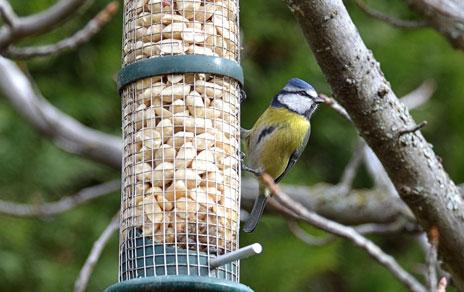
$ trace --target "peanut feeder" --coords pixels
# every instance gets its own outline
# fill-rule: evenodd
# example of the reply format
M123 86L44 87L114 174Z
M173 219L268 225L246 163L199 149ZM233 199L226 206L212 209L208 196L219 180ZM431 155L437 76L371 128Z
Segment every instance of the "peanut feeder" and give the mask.
M256 247L240 249L238 243L240 199L239 123L240 91L243 76L239 62L239 46L238 0L124 0L123 66L118 83L122 99L123 125L123 156L119 283L108 289L114 291L129 287L136 290L143 287L176 289L181 281L191 288L203 285L213 288L229 287L233 291L252 291L239 283L239 257L256 253Z

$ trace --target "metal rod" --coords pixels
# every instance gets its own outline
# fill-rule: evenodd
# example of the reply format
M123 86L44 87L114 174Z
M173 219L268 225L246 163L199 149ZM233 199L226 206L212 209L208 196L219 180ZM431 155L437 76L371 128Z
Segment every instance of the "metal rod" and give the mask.
M247 258L261 253L262 251L262 246L258 243L254 243L254 244L241 248L237 250L217 257L210 259L210 267L213 269L222 266L231 262L234 261Z

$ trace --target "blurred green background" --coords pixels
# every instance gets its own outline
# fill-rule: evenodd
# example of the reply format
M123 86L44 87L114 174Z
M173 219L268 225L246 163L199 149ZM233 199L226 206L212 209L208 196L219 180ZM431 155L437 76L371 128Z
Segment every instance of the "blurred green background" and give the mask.
M429 77L437 81L438 89L432 100L413 114L417 121L426 120L430 122L423 132L443 161L446 169L457 182L464 181L464 125L461 120L464 107L464 53L453 50L444 38L431 29L399 30L366 16L350 1L345 2L363 38L378 60L398 96L408 93ZM23 219L0 216L0 291L69 291L94 242L119 207L119 193L114 193L59 216L41 219ZM242 281L258 291L402 291L406 290L385 269L347 242L340 240L323 247L307 246L290 235L285 220L267 215L255 233L241 235L241 244L260 241L264 247L264 254L242 262ZM71 52L59 56L20 63L35 79L45 97L60 109L87 125L112 134L120 135L120 100L115 88L114 78L120 67L121 17L120 13L92 41ZM297 76L311 82L319 91L330 94L330 90L289 10L280 0L241 1L241 25L243 33L243 60L248 98L242 109L242 125L249 127L268 104L273 95L290 77ZM17 114L0 94L0 199L33 203L56 200L85 187L119 177L120 172L60 151L50 142L39 135ZM323 107L313 118L313 130L309 148L285 181L292 184L310 185L321 181L336 183L350 157L356 142L357 132L338 115ZM385 236L372 238L410 271L417 274L424 256L411 236ZM101 291L117 280L117 239L115 235L104 252L91 279L88 291ZM101 9L108 1L96 0L73 20L49 36L36 39L34 44L55 41L76 30ZM403 18L415 18L401 0L389 1L368 1L374 7ZM19 15L26 15L43 9L56 2L52 0L11 0ZM370 187L372 183L362 169L355 183L357 187ZM31 44L29 39L22 44Z

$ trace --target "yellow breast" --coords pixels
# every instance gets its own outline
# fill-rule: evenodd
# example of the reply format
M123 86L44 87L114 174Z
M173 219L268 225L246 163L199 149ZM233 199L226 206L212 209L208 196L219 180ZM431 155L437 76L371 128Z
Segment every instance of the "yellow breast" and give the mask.
M255 148L250 142L249 146L250 157L257 159L253 164L262 168L275 179L282 174L287 167L290 157L303 143L306 135L310 129L310 123L306 118L283 108L268 108L258 120L252 129L252 136L249 141L257 141L257 137L253 135L259 135L261 129L272 126L277 128Z

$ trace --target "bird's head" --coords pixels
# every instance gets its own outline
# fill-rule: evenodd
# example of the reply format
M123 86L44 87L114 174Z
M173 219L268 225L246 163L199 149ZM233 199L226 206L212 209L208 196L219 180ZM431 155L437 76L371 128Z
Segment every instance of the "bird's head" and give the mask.
M300 79L296 78L291 78L288 82L278 94L274 98L272 102L272 107L282 107L286 108L291 111L304 116L309 119L316 109L318 105L324 101L318 94L312 86L306 82Z

